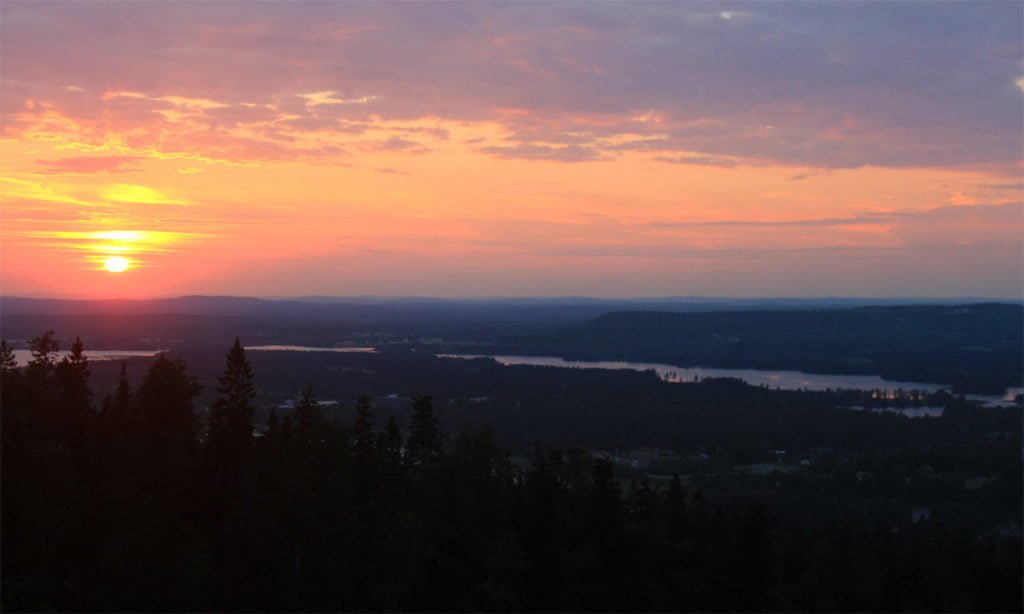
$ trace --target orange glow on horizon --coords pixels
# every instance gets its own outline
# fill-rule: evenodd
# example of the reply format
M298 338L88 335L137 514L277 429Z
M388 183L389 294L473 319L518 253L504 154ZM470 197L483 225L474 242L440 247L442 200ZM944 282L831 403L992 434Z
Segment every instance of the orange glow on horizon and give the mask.
M129 256L133 267L160 267L161 273L128 286L92 285L78 289L86 295L149 296L191 292L197 277L207 280L209 293L234 280L244 281L233 292L246 293L254 274L239 275L239 266L267 272L291 270L296 262L311 262L352 275L333 284L317 273L311 278L325 294L376 292L406 293L397 287L405 277L397 269L423 266L475 270L467 259L526 270L542 264L568 275L588 270L591 258L623 258L639 267L650 254L691 269L697 262L702 280L717 278L734 266L728 258L715 265L704 256L727 250L860 249L904 249L918 241L909 220L946 207L962 207L967 194L979 202L1013 202L1013 193L989 193L987 172L970 170L864 168L821 171L784 165L709 166L663 163L650 154L627 152L610 161L575 162L503 160L447 140L416 138L430 153L368 152L337 165L288 161L235 165L148 155L146 150L119 148L115 155L134 160L132 182L110 182L106 173L41 175L30 160L61 157L61 147L47 142L4 139L5 156L3 194L5 291L32 292L18 277L51 292L70 287L81 266ZM438 294L495 293L477 272L467 272L467 290L439 287ZM1008 228L992 225L942 230L961 242L988 232L1005 235ZM710 282L689 283L677 289L638 291L642 294L720 294ZM59 259L46 269L18 264L25 276L12 274L11 263L42 262L41 251ZM472 125L435 123L463 140L477 133ZM127 230L155 221L162 230ZM580 294L613 294L606 290L582 288ZM387 258L366 256L389 251Z
M159 5L177 17L157 20L129 5L87 5L83 12L129 14L153 28L155 48L133 57L134 41L75 30L83 39L110 42L81 49L88 62L65 52L33 53L34 11L59 24L67 17L44 3L12 10L4 25L5 78L3 127L0 131L0 283L5 294L130 298L199 293L267 295L417 294L451 296L572 294L609 296L768 295L1014 296L1024 291L1024 197L1020 156L996 148L1017 125L993 132L984 112L967 116L912 83L896 97L887 79L867 90L868 65L853 73L863 84L845 84L839 73L864 58L814 48L799 56L809 64L826 59L830 77L815 87L773 87L766 42L764 78L734 72L751 64L727 53L750 51L746 18L705 15L700 4L651 5L690 30L671 37L637 11L635 32L605 24L534 31L536 19L517 22L518 8L490 15L485 5L465 3L466 14L487 13L485 32L415 45L421 24L403 24L407 13L387 11L355 2L310 30L295 25L331 5L268 3L238 24L239 16ZM700 96L655 77L676 65L711 71ZM964 93L976 109L1009 109L1002 91ZM937 105L910 122L903 106L916 94ZM249 70L255 56L287 68L270 79ZM398 49L432 54L420 76ZM700 54L692 47L706 36L722 54ZM964 115L964 127L939 122L946 112ZM758 28L786 28L785 20L764 19ZM998 52L986 42L976 63ZM1010 79L1005 84L1018 104L1020 89ZM793 39L780 30L764 41ZM146 275L107 275L116 268ZM813 28L820 16L792 26ZM778 78L795 78L784 65ZM593 8L580 5L580 20Z

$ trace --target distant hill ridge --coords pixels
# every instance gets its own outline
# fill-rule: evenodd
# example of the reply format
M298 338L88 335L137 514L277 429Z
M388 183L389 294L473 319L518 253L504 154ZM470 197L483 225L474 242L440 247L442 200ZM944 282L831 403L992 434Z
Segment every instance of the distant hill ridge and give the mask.
M399 310L434 308L486 311L495 310L550 309L576 312L584 318L614 311L650 310L683 312L698 311L723 311L761 309L827 309L890 305L944 305L992 302L992 299L966 297L946 298L858 298L834 297L812 298L731 298L701 297L630 298L624 299L570 296L566 297L535 297L461 298L364 296L343 297L313 296L294 298L264 298L237 296L188 295L179 297L154 299L71 299L0 296L0 315L46 315L132 314L251 315L339 315L384 307ZM1019 304L1023 301L1001 300L997 302Z
M507 338L497 346L494 353L558 356L570 360L616 360L730 368L790 369L808 372L842 374L877 374L889 379L947 384L963 390L997 392L1009 386L1020 386L1024 377L1024 307L1018 304L984 303L969 305L932 305L874 306L845 309L764 310L692 313L637 311L609 313L581 323L569 325L551 334Z

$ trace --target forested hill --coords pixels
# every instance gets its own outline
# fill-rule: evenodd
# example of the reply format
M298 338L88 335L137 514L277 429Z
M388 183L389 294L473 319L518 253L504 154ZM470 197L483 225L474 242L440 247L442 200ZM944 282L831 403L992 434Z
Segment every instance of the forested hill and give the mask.
M638 311L610 313L547 335L510 337L494 348L496 353L557 356L580 360L621 360L734 368L790 369L818 373L851 374L876 374L889 379L947 384L962 392L998 392L1007 387L1020 385L1024 374L1024 306L1013 304L975 304L956 306L875 306L850 309L737 311L701 313L677 313Z
M101 401L92 397L91 364L80 339L58 360L56 339L48 331L32 340L32 361L20 368L7 344L0 343L0 563L2 611L139 612L591 611L652 612L1022 611L1019 411L977 411L953 404L941 418L920 420L863 412L831 412L815 425L806 410L819 403L814 396L764 390L726 381L673 385L645 376L654 387L692 395L669 409L689 422L675 424L696 457L674 461L691 474L623 476L607 451L538 449L531 462L514 462L488 428L468 424L446 435L429 396L415 394L399 412L374 407L367 396L358 397L346 421L330 419L308 385L293 408L253 431L259 380L238 339L227 353L213 403L201 410L195 403L201 388L184 361L161 353L134 384L125 365ZM719 463L722 436L735 437L737 452L754 452L768 436L830 431L834 420L895 426L892 439L856 455L827 446L798 473L777 472L761 477ZM562 393L526 399L519 415L551 433L550 418L574 407L572 389L562 384ZM636 394L613 409L642 429L653 395ZM585 401L575 402L576 422L615 428L623 423ZM645 375L620 371L603 385L620 393ZM771 511L798 508L800 522L789 522ZM558 369L527 378L552 387ZM573 379L603 380L602 371L580 371ZM749 392L763 400L737 404Z

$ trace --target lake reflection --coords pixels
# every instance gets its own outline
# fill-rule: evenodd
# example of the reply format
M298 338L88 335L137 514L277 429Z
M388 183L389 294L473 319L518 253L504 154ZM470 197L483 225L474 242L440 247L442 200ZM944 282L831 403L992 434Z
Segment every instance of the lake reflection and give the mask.
M568 368L623 369L641 371L654 370L663 381L682 383L697 381L708 378L737 378L750 385L767 387L771 389L821 391L832 389L877 390L885 393L894 393L898 390L918 390L924 392L936 392L950 387L939 384L893 381L872 375L843 375L813 374L796 371L778 371L751 369L729 369L702 367L685 368L666 364L618 361L569 361L558 357L497 355L458 355L444 354L439 357L468 359L477 358L490 358L503 365L523 365ZM1003 396L967 395L968 399L980 401L990 406L1013 405L1013 397L1022 389L1011 388Z

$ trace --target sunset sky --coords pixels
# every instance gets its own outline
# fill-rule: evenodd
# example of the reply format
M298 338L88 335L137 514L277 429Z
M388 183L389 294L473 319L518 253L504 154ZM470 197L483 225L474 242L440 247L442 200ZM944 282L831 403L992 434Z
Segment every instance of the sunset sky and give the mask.
M139 298L188 294L509 296L516 295L667 296L1024 296L1024 5L1019 2L783 3L707 2L413 3L3 2L0 6L0 232L0 290L4 295Z

